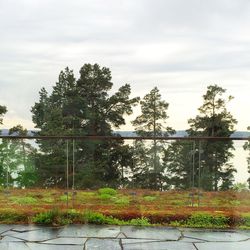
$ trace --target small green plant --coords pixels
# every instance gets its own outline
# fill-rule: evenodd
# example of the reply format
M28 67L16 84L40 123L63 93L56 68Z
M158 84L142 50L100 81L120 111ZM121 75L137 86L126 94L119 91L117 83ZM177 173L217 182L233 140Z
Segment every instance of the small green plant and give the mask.
M37 204L37 202L38 202L36 198L31 197L27 196L23 197L11 196L13 197L8 198L12 201L17 204L22 205Z
M232 200L231 202L230 200L230 205L234 206L238 206L242 203L240 201L236 200Z
M154 196L144 196L143 199L148 202L151 202L156 200L158 198Z
M27 224L28 220L28 216L24 214L18 213L14 211L1 211L0 216L0 221L1 223L12 224L20 222L26 222Z
M249 191L247 183L246 182L244 183L235 183L233 186L233 190L238 192Z
M143 217L141 218L132 219L129 221L129 225L142 226L149 226L150 224L149 220L148 219L148 218Z
M57 209L53 209L53 210L46 212L40 213L34 216L32 219L33 222L39 224L52 224L56 223L59 216L59 211Z
M115 189L111 188L100 188L98 191L99 194L101 195L106 194L107 195L114 196L118 193L117 192Z
M130 201L128 197L124 196L120 196L122 197L116 197L118 198L114 197L113 200L115 204L124 206L129 205Z
M103 193L105 194L100 194L99 197L101 200L110 200L112 197L112 195L107 194Z
M71 198L71 197L69 194L67 197L67 194L63 194L65 195L62 195L59 197L60 201L66 202L70 200Z
M84 215L85 220L87 223L100 224L106 224L107 220L106 216L100 213L89 211L87 211Z
M243 216L242 219L242 223L243 225L242 226L246 227L250 227L250 216Z
M228 219L227 217L221 215L213 216L209 214L201 213L196 213L198 214L194 214L184 223L189 227L195 227L214 228L223 228L227 227Z
M46 197L42 198L42 201L46 203L53 203L54 201L54 199L50 197Z

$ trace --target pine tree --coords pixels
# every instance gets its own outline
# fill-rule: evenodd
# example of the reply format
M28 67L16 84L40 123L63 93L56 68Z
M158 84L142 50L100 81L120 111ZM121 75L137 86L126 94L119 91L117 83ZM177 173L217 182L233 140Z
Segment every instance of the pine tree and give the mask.
M191 128L188 130L189 136L221 137L230 137L234 131L234 126L237 122L233 117L230 112L227 111L226 104L229 101L234 97L230 96L225 99L223 95L225 94L226 90L216 85L211 85L207 87L207 92L203 97L204 101L202 106L198 109L200 113L193 119L188 120ZM234 148L232 141L220 141L218 140L214 141L209 140L202 142L202 151L204 151L202 155L202 188L209 190L228 189L233 185L233 173L236 171L233 166L229 161L233 156L232 151ZM196 168L197 170L197 163Z
M0 104L0 126L2 124L3 120L1 117L2 116L7 112L7 108L5 106L1 106Z
M249 154L247 158L248 168L248 172L250 175L250 141L249 141L245 143L243 147L244 149L249 151ZM250 176L247 181L248 183L249 189L250 187ZM250 126L246 129L250 130Z
M138 102L138 98L129 98L131 91L130 85L126 84L119 88L117 92L110 96L108 91L112 90L113 83L110 70L104 67L102 68L97 64L85 64L80 70L80 78L76 80L72 71L67 68L59 74L59 80L54 87L50 96L45 89L41 89L39 102L32 107L33 121L40 130L39 135L87 135L94 136L96 135L109 136L113 134L113 128L118 128L125 123L124 114L130 115L132 112L132 107ZM112 183L118 187L121 174L120 176L120 168L114 163L120 157L116 152L123 146L123 142L90 140L84 141L76 141L74 144L75 165L76 173L75 179L77 187L96 187L106 185ZM64 172L64 168L66 160L65 149L68 148L71 155L73 152L72 143L67 144L65 141L57 140L59 141L40 142L41 148L46 154L42 156L47 167L52 163L58 167L52 179L46 171L42 171L44 175L43 180L47 179L53 184L65 183ZM73 161L69 159L70 174L72 173Z
M157 87L154 87L150 92L144 96L143 100L140 101L141 109L141 113L132 123L135 127L137 135L142 136L153 136L153 144L148 147L144 146L145 150L144 155L150 156L149 158L145 157L144 158L145 161L143 165L144 166L142 170L141 175L143 174L149 180L144 182L144 187L156 189L163 189L166 185L166 179L164 175L164 167L162 164L162 154L164 147L164 143L157 141L156 136L167 136L174 133L174 130L170 127L165 126L167 118L168 118L167 111L169 104L165 101L161 99L161 95ZM135 149L140 152L143 147L142 145L135 145ZM138 179L142 177L138 175ZM149 186L145 186L147 182Z

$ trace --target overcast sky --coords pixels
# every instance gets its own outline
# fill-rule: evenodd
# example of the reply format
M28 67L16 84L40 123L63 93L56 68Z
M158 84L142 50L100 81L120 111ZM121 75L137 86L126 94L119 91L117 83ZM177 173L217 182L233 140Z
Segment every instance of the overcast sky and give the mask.
M197 115L197 109L202 103L202 96L205 92L208 85L217 84L227 89L227 93L236 97L228 107L238 121L237 130L245 130L250 124L249 108L250 104L249 92L250 68L250 0L244 0L104 0L0 0L0 105L7 105L8 113L5 117L3 127L7 128L19 123L28 128L33 128L30 109L38 99L38 91L44 86L49 92L57 79L59 72L67 66L75 71L76 77L80 68L84 63L98 63L111 69L115 89L126 83L131 83L133 96L143 96L151 90L154 86L158 86L164 99L169 103L169 125L177 129L184 129L188 127L186 120ZM121 129L131 128L129 125Z

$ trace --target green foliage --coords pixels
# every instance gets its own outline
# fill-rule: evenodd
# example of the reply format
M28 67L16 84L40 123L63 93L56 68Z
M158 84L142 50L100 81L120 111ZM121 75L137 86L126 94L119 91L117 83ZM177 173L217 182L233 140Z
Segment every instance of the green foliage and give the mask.
M243 182L238 182L233 185L233 190L239 192L249 191L248 187L246 182L242 183Z
M152 144L148 145L142 142L135 142L134 147L134 156L133 163L141 167L132 166L132 170L134 173L133 179L133 183L136 183L137 187L156 189L162 190L167 188L166 178L164 174L165 168L162 162L162 158L164 147L164 143L161 141L157 141L155 138ZM161 95L157 87L155 87L147 94L144 97L140 102L141 108L141 115L137 116L135 120L131 122L135 128L137 135L142 136L150 136L154 137L159 136L167 136L173 134L174 130L170 127L166 127L166 121L168 117L167 112L169 104L165 101L161 99Z
M242 218L242 222L241 226L250 228L250 216L243 216Z
M0 145L0 185L4 186L6 185L6 181L7 177L9 186L21 187L25 187L25 188L29 187L34 186L37 179L36 170L34 162L34 158L36 150L32 145L26 142L22 139L17 139L13 140L7 139L3 139ZM27 136L27 129L25 129L20 125L12 127L9 131L9 135L14 135Z
M54 201L54 199L50 197L46 197L42 198L42 201L46 203L53 203Z
M40 213L36 215L32 218L32 222L39 224L52 224L54 220L56 215L51 211L47 211L49 212Z
M18 222L27 223L29 219L27 215L13 211L1 211L0 216L0 223L13 224L20 223Z
M211 228L223 228L227 227L228 219L227 217L221 215L213 216L209 214L203 213L196 213L198 214L193 214L185 223L186 226L190 227L194 227Z
M62 195L59 197L60 201L66 202L70 200L71 199L71 195L67 195L65 194L63 195Z
M7 108L5 106L1 106L0 104L0 126L2 124L2 120L1 116L5 114L7 112Z
M114 218L111 216L106 216L100 213L92 212L93 211L89 211L84 214L85 219L87 223L100 224L119 225L126 225L145 226L149 226L150 224L149 220L148 219L143 217L141 218L132 219L128 221L121 220L116 218Z
M149 219L144 217L140 218L132 219L129 221L129 225L140 226L149 226L150 224Z
M112 200L115 204L123 206L129 205L130 202L129 197L123 196L119 196L121 197L113 197Z
M128 115L132 114L132 108L138 102L139 98L130 98L131 88L129 84L122 85L116 93L109 95L113 85L111 73L109 69L105 67L101 67L97 64L84 64L80 70L80 75L79 80L75 78L73 71L68 68L60 72L58 81L54 86L51 95L43 87L39 94L41 99L32 106L32 118L34 123L39 130L38 135L112 135L112 128L118 128L125 123L124 115ZM122 169L126 167L129 162L127 150L122 141L75 141L75 162L85 162L78 166L78 170L75 177L75 185L79 188L97 188L111 183L114 187L120 186L122 179ZM61 187L65 182L65 175L62 170L66 160L65 153L66 143L60 140L56 141L39 141L41 152L37 157L38 174L41 184L45 186L54 186ZM72 153L72 145L69 145L69 153ZM72 165L71 159L68 164Z
M230 161L233 156L232 151L234 148L232 141L214 141L208 140L200 142L200 147L195 143L190 151L193 161L195 162L194 167L195 174L193 182L196 187L198 187L199 179L198 171L199 166L197 158L201 157L201 172L202 174L200 182L202 188L209 191L215 190L216 191L220 189L225 191L233 187L234 175L235 169ZM194 119L189 119L190 129L187 131L189 136L220 137L230 137L234 132L234 127L237 122L233 117L231 113L227 110L226 105L233 98L230 96L224 97L226 90L216 85L211 85L207 87L207 91L203 96L203 105L198 109L199 113ZM195 152L200 152L200 156Z
M107 195L114 196L118 193L117 192L115 189L111 188L100 188L99 190L98 188L98 193L101 195Z
M85 212L84 216L87 223L98 224L107 224L107 217L104 215L100 213L90 211L86 211L88 212Z
M150 93L144 96L143 100L140 101L141 108L141 112L142 114L136 117L136 118L132 123L135 127L136 133L141 136L166 136L173 133L174 131L172 128L164 126L168 117L167 112L166 112L168 108L169 104L163 100L161 100L161 95L157 87L154 87L150 92Z
M16 196L12 196L8 198L10 199L10 200L17 204L22 205L28 205L37 204L38 202L38 200L36 198L27 196L21 197Z
M104 194L100 194L99 197L101 200L110 200L113 196L112 195L103 193Z
M144 196L143 199L148 202L152 202L156 200L158 198L155 196Z
M250 140L248 140L243 146L244 150L247 150L248 152L247 162L248 164L248 172L250 175ZM250 176L247 181L248 183L248 187L250 190ZM247 129L250 131L250 125Z
M59 225L64 225L72 223L72 220L69 218L67 218L66 214L59 212L59 210L58 209L54 209L50 211L37 214L32 218L32 222L34 223L41 224L50 225L48 224Z

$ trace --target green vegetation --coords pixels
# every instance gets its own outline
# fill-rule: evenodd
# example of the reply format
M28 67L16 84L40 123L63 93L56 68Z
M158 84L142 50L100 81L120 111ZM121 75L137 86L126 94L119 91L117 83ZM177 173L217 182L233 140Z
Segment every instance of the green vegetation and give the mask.
M23 205L27 204L28 205L37 204L38 200L35 198L27 196L25 197L19 197L13 196L9 198L11 199L10 200L17 204Z
M118 193L117 192L115 189L111 188L100 188L98 191L99 194L101 195L106 194L107 195L114 196Z
M204 213L198 213L191 215L187 220L173 221L169 224L172 226L200 228L227 228L229 227L228 222L229 222L229 218L226 217L221 215L212 216L212 215Z
M136 140L133 144L129 144L122 140L70 140L38 140L39 150L23 139L13 140L3 139L0 144L0 186L19 187L26 188L31 187L64 188L66 183L65 164L66 160L72 172L73 160L75 164L74 178L70 178L68 185L77 189L97 189L101 187L109 187L99 191L99 200L108 201L116 195L114 188L144 188L158 190L201 188L207 191L229 190L233 188L240 190L247 190L241 185L233 185L235 169L231 162L233 155L234 146L231 140L216 141L212 140L194 141L169 141L157 140L157 137L170 136L175 130L167 125L169 103L163 99L160 91L156 86L152 89L141 99L137 97L131 98L131 88L129 84L124 84L114 93L111 72L107 67L101 67L97 64L84 64L80 70L80 75L77 80L72 70L66 68L60 72L59 77L49 94L44 87L39 93L39 100L31 107L32 119L37 129L36 135L43 136L93 136L118 136L113 132L126 123L125 116L133 114L133 107L140 104L141 112L132 122L135 131L138 136L152 136L151 142L143 140ZM188 120L189 128L186 132L188 136L201 137L230 137L234 131L234 127L237 122L227 108L227 104L233 97L225 95L227 90L215 84L207 86L202 105L198 109L198 114L193 118ZM9 135L27 136L28 131L19 124L9 129ZM2 117L7 111L6 107L0 105L0 125L2 121ZM249 150L249 143L245 143L244 149ZM66 150L70 156L74 153L74 157L66 157ZM67 200L64 195L62 201ZM119 203L128 203L124 200Z
M3 189L0 193L0 223L30 223L60 225L75 223L114 224L121 225L146 225L157 224L174 226L189 227L216 228L250 228L250 213L248 208L250 207L250 191L238 192L239 191L203 192L200 206L195 202L195 206L191 206L190 199L190 192L180 191L165 191L165 192L142 190L114 190L105 188L104 190L88 191L78 190L73 200L73 192L69 192L69 199L67 204L65 192L63 190L37 189L18 190L13 188L7 195ZM104 200L99 197L107 195L109 198Z
M143 198L145 201L152 202L156 200L158 198L154 196L144 196Z
M118 225L128 225L143 226L147 226L151 225L148 219L146 218L141 218L133 219L126 221L109 216L103 215L103 214L91 211L87 211L83 213L76 212L71 210L67 212L59 212L57 209L46 212L37 214L32 218L32 222L36 223L37 224L42 224L49 225L47 224L58 225L63 225L73 223L83 223L96 224L101 225L99 224Z

